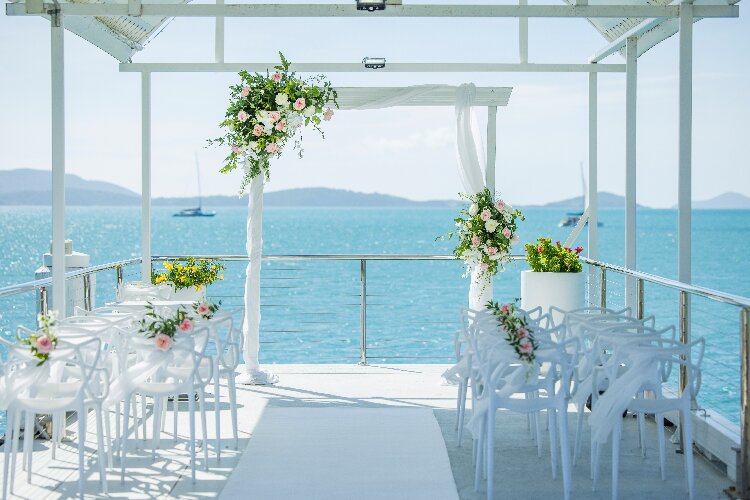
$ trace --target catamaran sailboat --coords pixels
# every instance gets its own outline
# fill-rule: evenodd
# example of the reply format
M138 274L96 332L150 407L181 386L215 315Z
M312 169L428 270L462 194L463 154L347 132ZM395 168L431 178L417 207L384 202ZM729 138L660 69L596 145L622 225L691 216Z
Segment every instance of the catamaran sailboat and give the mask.
M202 199L200 177L200 170L198 158L197 154L195 155L196 167L196 171L198 183L198 207L193 208L189 208L183 209L178 212L173 214L174 217L213 217L216 215L215 211L207 212L202 211Z

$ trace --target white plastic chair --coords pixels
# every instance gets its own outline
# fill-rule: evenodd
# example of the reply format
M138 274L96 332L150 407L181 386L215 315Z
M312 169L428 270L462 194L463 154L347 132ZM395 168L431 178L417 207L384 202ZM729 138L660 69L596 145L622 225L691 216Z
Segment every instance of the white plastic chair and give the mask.
M104 430L100 408L108 387L106 371L98 366L102 343L96 337L74 343L60 339L46 362L41 366L36 366L39 360L31 356L27 348L2 341L9 350L9 358L6 367L6 387L15 394L7 409L9 438L5 446L3 497L8 491L8 482L10 478L10 492L13 493L16 459L20 429L21 412L25 412L25 432L34 429L34 414L58 414L74 410L78 416L78 438L79 496L83 498L85 478L84 455L86 432L87 410L93 409L96 417L97 435L97 447L99 455L99 470L102 492L107 492L104 453ZM24 463L29 483L32 475L33 434L24 438Z
M692 403L696 398L701 386L701 364L705 348L705 338L701 338L688 345L669 339L660 339L636 340L628 344L623 345L601 370L610 380L610 390L624 399L627 410L639 414L654 414L656 419L662 481L666 479L664 420L664 414L671 411L679 411L685 463L685 474L689 497L693 499L695 494L694 477L692 422ZM619 462L619 452L622 430L622 418L616 418L612 425L612 499L616 500L618 496ZM686 367L688 380L685 390L677 397L666 397L662 390L663 384L667 382L674 365ZM598 460L600 443L597 442L594 466L594 489L598 480ZM631 377L639 377L642 381L637 389L631 392L624 388L634 388ZM653 391L654 399L644 397L644 391ZM649 366L651 370L643 370L642 366ZM595 412L602 409L595 407Z

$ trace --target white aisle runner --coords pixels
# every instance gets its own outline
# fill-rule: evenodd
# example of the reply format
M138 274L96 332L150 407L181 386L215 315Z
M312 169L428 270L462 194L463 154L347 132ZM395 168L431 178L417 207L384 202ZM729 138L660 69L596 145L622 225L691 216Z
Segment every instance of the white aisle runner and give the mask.
M457 500L458 496L441 432L431 410L404 408L267 408L253 434L248 446L219 498L268 500L285 499L365 500L369 499L410 500Z

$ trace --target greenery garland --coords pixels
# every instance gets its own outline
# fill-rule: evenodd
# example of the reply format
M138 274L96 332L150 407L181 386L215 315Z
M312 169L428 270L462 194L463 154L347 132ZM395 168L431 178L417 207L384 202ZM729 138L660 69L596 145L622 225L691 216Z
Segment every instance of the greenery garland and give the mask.
M523 362L531 364L535 359L535 352L538 348L538 344L534 337L533 330L529 327L525 316L518 313L518 309L515 303L509 303L501 304L491 301L487 303L486 307L491 313L497 317L498 324L506 334L505 339L514 350L519 359Z

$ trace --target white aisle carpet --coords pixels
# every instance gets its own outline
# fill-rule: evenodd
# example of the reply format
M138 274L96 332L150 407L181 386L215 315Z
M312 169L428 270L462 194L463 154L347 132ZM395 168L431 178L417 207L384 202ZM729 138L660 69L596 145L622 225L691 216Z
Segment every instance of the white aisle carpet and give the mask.
M457 500L458 496L445 446L438 424L430 409L392 408L267 408L253 434L248 445L219 498L269 500L284 499L367 500L371 499L406 500Z

